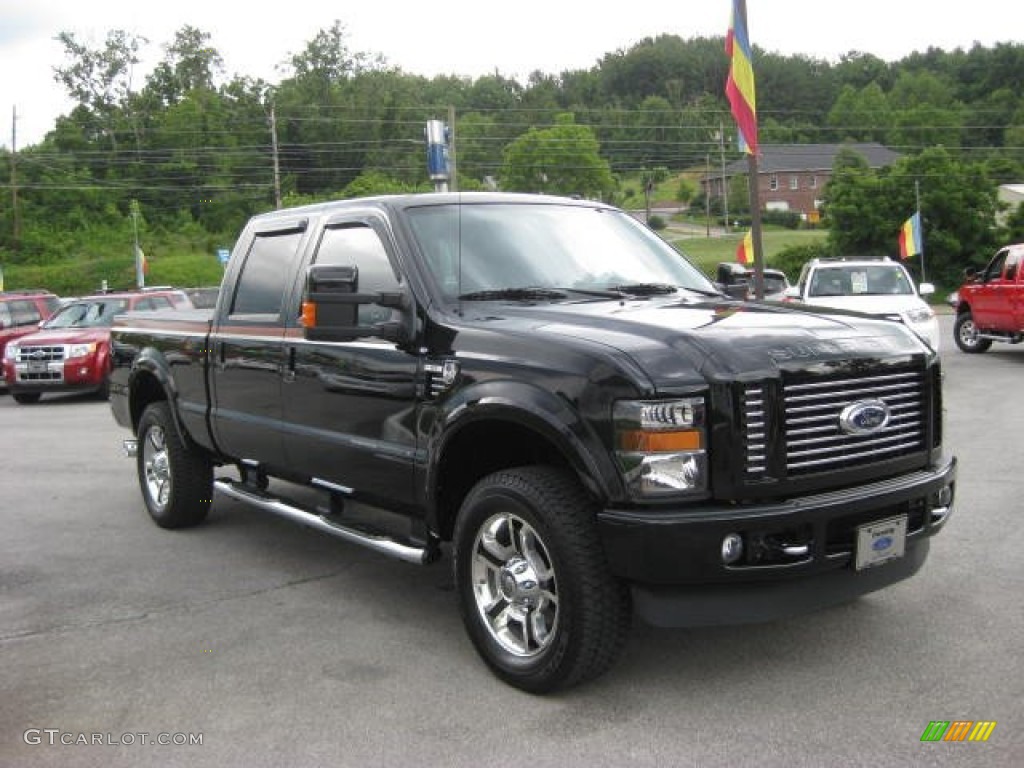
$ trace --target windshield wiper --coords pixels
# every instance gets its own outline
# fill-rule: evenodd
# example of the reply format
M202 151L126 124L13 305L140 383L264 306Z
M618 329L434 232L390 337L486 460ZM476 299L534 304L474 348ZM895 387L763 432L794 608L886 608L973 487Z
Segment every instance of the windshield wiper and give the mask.
M489 289L458 295L458 300L475 301L512 300L551 300L568 298L564 291L538 287L521 287L515 288Z
M670 294L676 293L678 289L677 286L663 283L638 283L634 284L628 284L609 286L607 290L615 291L636 296L646 296Z

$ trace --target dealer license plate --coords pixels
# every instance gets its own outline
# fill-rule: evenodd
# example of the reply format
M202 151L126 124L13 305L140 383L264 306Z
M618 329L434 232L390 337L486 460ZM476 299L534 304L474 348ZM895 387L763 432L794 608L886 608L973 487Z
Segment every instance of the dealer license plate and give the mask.
M48 369L48 365L46 361L29 361L28 364L27 369L29 373L45 373Z
M860 526L857 530L856 556L855 565L858 570L878 565L903 556L905 550L907 523L907 516L904 515Z

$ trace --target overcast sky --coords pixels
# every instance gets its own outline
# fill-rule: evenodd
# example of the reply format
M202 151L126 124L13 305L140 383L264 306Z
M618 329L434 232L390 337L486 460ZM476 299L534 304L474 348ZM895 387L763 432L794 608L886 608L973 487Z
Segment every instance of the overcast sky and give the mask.
M626 49L644 38L673 33L685 39L726 34L732 0L651 0L623 3L571 0L513 0L504 4L479 0L333 0L285 0L281 3L207 0L0 0L0 145L11 147L14 110L17 114L17 148L39 143L59 115L68 113L73 105L53 77L53 68L69 63L55 37L65 30L93 49L101 49L109 30L122 29L150 40L135 80L139 85L179 28L190 25L210 34L228 73L280 81L279 66L337 19L347 29L349 50L377 54L410 74L453 74L475 77L496 72L522 81L535 70L550 74L593 67L605 54ZM1024 5L1014 0L973 0L967 3L935 0L815 0L747 0L751 42L767 51L835 61L850 50L870 53L890 62L917 50L969 48L976 42L986 46L1024 40Z

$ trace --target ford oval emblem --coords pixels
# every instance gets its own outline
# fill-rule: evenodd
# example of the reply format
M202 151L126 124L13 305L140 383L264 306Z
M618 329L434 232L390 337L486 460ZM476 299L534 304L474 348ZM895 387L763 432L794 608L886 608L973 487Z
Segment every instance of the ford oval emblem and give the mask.
M843 432L853 435L866 435L878 432L885 428L889 422L891 413L889 408L882 400L866 400L854 403L843 409L839 416L839 427Z
M893 545L893 538L889 536L884 536L875 540L872 544L872 549L879 552L889 548Z

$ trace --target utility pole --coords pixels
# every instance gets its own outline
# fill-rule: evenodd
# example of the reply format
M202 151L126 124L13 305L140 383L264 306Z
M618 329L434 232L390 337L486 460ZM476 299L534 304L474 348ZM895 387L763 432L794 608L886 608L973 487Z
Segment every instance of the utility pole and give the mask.
M20 217L18 204L17 187L17 153L16 130L17 115L16 106L12 108L12 130L11 153L11 183L13 228L12 249L16 255L19 251L20 237Z
M272 102L270 110L269 122L271 131L272 147L273 173L273 179L275 199L275 207L279 210L282 206L280 183L279 157L275 107Z

